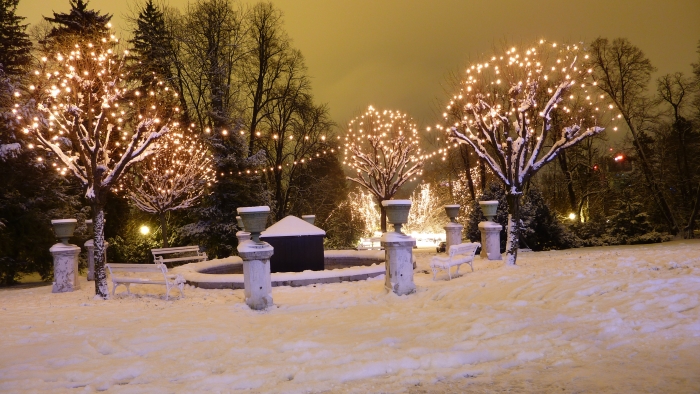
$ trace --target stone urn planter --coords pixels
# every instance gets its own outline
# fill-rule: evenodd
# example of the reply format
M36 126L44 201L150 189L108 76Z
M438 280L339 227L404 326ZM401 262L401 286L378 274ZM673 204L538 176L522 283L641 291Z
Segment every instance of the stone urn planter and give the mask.
M302 217L301 217L304 221L308 222L308 223L313 225L315 221L315 215L302 215Z
M387 220L390 223L394 226L394 232L402 234L401 228L403 224L407 223L411 204L411 200L385 200L381 202L385 209Z
M488 201L479 201L479 204L482 210L488 221L493 221L496 215L499 202L495 200L490 200Z
M63 245L69 245L68 242L69 238L71 238L77 225L77 219L56 219L51 221L56 237L60 240Z
M456 223L456 217L460 215L459 214L460 205L446 205L444 206L446 214L452 223Z
M261 232L265 230L267 219L270 213L270 208L267 206L257 206L255 207L240 207L237 211L241 218L246 231L251 233L251 237L254 242L258 244L262 243L259 238Z
M245 228L241 216L236 216L237 226L242 230L240 231L245 231Z

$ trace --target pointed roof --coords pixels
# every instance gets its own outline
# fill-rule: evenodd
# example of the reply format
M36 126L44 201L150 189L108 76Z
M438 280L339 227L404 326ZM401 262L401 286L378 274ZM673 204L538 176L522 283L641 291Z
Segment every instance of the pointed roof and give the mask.
M325 231L295 216L289 215L268 228L261 233L261 238L270 237L286 237L295 236L318 235L326 235Z

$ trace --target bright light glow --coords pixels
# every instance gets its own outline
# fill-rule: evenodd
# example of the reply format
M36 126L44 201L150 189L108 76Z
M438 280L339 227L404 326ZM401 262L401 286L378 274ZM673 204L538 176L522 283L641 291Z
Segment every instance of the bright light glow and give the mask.
M139 230L139 231L142 235L146 235L149 234L150 230L150 228L146 225L142 225Z
M575 220L577 216L576 214L572 212L572 214L571 212L568 216L568 218L571 220Z

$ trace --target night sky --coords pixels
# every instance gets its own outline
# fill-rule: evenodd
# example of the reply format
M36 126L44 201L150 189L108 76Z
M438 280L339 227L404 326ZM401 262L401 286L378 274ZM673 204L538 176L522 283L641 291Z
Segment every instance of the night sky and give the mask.
M405 1L395 0L277 0L273 2L285 15L285 27L295 46L304 54L313 85L316 101L329 103L332 117L341 127L371 104L379 108L397 109L408 113L422 125L433 124L438 118L446 96L446 78L451 72L458 73L472 60L491 55L494 47L505 41L512 44L530 44L540 38L561 42L591 41L599 36L611 38L626 37L643 50L658 69L657 75L679 71L691 73L690 63L698 61L697 46L700 36L700 1L694 0L606 0L584 1L539 0L529 1L504 0L496 1L456 0ZM64 12L69 10L68 0L20 0L17 13L33 24L53 11ZM118 0L91 0L89 6L114 15L113 22L120 33L127 31L125 16L130 15L135 3ZM188 0L171 0L165 4L184 10Z

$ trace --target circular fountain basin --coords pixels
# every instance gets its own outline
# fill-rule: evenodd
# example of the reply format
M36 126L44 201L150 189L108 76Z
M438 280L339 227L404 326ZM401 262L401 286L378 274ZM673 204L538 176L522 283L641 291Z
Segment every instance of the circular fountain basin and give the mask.
M385 274L385 255L384 251L329 250L324 252L324 271L312 271L275 273L271 274L272 286L290 286L295 287L316 284L364 280ZM244 289L244 283L242 265L242 259L236 256L231 257L187 264L172 269L170 273L182 275L188 284L196 287L210 289Z

